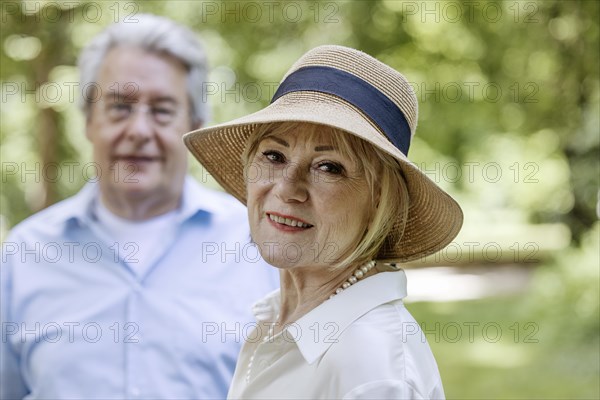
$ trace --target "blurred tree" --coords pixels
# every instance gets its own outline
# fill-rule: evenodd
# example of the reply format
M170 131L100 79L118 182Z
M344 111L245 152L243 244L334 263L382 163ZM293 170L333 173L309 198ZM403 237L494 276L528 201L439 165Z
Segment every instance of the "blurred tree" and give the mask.
M64 115L53 107L53 99L62 96L61 90L47 84L52 82L50 75L55 66L74 63L73 47L65 44L71 41L68 23L49 23L37 13L26 13L22 7L15 7L19 3L14 2L9 5L3 3L2 14L2 39L4 51L1 58L3 91L2 114L12 113L10 102L19 102L31 105L33 121L28 121L28 131L8 132L3 125L1 137L5 151L2 152L2 214L7 211L17 212L11 216L11 221L16 222L31 213L51 205L65 197L59 188L56 171L62 160L74 157L71 147L64 135ZM29 166L21 160L11 157L10 145L6 148L6 141L16 134L26 134L32 137L32 150L35 156L28 160ZM60 15L61 11L57 3L51 3L44 9L47 16ZM9 101L5 90L11 89L18 83L19 94ZM8 175L6 169L15 166L21 173ZM32 180L26 181L25 171L30 171ZM25 183L29 183L29 196L25 196ZM11 205L6 209L8 201ZM29 62L32 57L35 61Z

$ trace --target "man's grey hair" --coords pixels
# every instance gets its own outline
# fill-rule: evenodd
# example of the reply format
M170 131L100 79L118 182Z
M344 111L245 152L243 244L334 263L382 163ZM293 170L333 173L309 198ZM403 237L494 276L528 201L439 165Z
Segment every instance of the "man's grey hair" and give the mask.
M203 92L207 74L206 58L203 47L191 30L166 18L148 14L140 14L135 16L136 22L128 22L124 21L110 25L93 39L83 50L79 58L78 63L80 74L80 87L86 89L80 104L85 114L89 118L94 97L87 95L88 89L94 87L100 67L106 55L110 49L123 45L138 47L148 52L160 54L168 54L183 63L188 70L187 79L187 89L191 105L191 113L193 128L207 121L209 115Z

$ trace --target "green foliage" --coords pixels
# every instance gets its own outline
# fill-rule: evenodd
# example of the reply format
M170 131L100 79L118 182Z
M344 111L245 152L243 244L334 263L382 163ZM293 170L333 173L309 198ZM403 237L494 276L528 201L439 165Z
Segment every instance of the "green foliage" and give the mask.
M507 399L511 398L546 399L599 399L600 353L600 222L582 237L581 245L571 247L557 254L548 263L538 266L534 274L530 291L519 295L450 303L414 303L407 306L422 327L436 357L448 399Z
M487 223L492 223L507 210L518 211L524 221L568 224L576 241L595 222L599 182L599 124L598 1L501 2L415 2L391 1L360 1L267 3L178 1L171 6L164 2L81 2L73 9L66 3L38 3L38 7L3 8L2 44L5 51L0 56L3 90L10 84L24 84L27 92L4 97L1 111L3 179L0 200L2 215L11 227L33 212L75 192L89 177L82 169L89 160L89 146L83 136L85 126L73 99L68 98L65 82L77 82L76 56L90 38L110 23L145 11L166 15L195 29L205 44L211 64L209 100L215 124L265 107L284 72L303 52L319 44L336 43L360 48L403 72L415 87L420 103L419 129L410 155L424 170L439 171L433 179L460 199L467 216L466 225L472 224L469 211L487 207ZM56 179L43 173L43 167L51 163L82 163L73 180ZM60 83L65 90L57 102L44 101L44 84ZM37 179L22 175L22 165L30 166L40 163ZM493 163L501 166L502 180L494 181L491 169L482 170ZM192 171L207 184L214 184L195 166ZM460 178L449 174L448 166L460 168ZM17 162L20 174L11 173Z
M578 247L571 247L555 255L554 260L545 268L540 269L536 278L529 306L533 311L542 318L556 321L560 320L560 325L553 330L548 332L548 339L556 343L590 343L598 340L600 328L600 223L596 223L583 237Z
M578 332L581 322L571 318L566 306L549 313L540 313L537 308L526 306L537 300L535 294L528 293L516 296L449 303L414 303L406 306L424 329L425 336L435 355L448 399L597 399L600 395L598 380L600 372L600 343L597 332L583 341ZM551 301L543 306L549 308L556 306L559 301Z

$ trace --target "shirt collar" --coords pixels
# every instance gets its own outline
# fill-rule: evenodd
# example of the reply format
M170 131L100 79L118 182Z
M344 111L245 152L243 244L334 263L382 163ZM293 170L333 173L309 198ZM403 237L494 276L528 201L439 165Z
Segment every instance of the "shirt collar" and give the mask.
M391 272L382 272L356 283L334 297L324 302L295 322L300 332L310 332L315 329L327 330L327 326L335 326L337 330L336 338L328 338L328 340L314 340L313 336L306 334L296 335L295 341L300 351L307 362L311 364L324 354L335 341L352 323L371 310L380 305L406 297L407 293L406 286L406 277L403 270Z
M83 226L89 224L92 219L95 218L93 212L94 206L94 202L98 195L99 189L99 184L95 182L93 183L88 183L76 194L63 203L59 203L59 206L65 205L62 208L62 212L54 213L53 216L59 219L63 219L67 224L71 223Z
M220 214L228 211L227 202L223 201L224 196L228 196L224 193L206 188L197 183L191 176L186 176L183 190L181 208L180 221L183 221L194 216L198 213L203 212L210 214Z
M252 308L252 311L255 317L258 322L266 323L270 323L275 322L278 317L280 308L280 289L276 289L254 304Z
M296 331L296 335L291 335L308 364L312 364L327 351L336 340L352 323L371 310L380 305L406 297L407 293L406 284L406 277L403 270L391 272L381 272L368 278L358 282L334 297L324 302L296 321L290 333ZM253 312L258 322L274 322L279 313L280 305L280 290L278 289L253 305ZM330 332L327 327L333 325L336 329L338 335L334 338L328 336L326 340L314 340L314 335L308 334L316 328L321 331Z
M203 187L199 184L190 176L186 176L182 195L182 199L178 221L182 222L202 212L210 214L220 213L226 211L226 205L223 201L224 194ZM56 213L56 217L68 223L77 223L81 225L86 225L95 219L94 212L94 203L99 195L99 187L98 183L88 183L75 195L69 199L68 203L62 208L62 212Z

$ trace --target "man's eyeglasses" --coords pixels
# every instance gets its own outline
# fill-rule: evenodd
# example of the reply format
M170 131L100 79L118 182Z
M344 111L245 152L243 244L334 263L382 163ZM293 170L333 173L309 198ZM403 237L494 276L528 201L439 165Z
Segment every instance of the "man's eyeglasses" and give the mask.
M122 122L132 117L136 112L141 111L150 116L153 123L162 126L166 126L171 124L177 116L178 110L175 103L172 101L162 101L155 104L148 104L139 102L125 101L117 101L104 104L104 111L107 118L112 122Z

